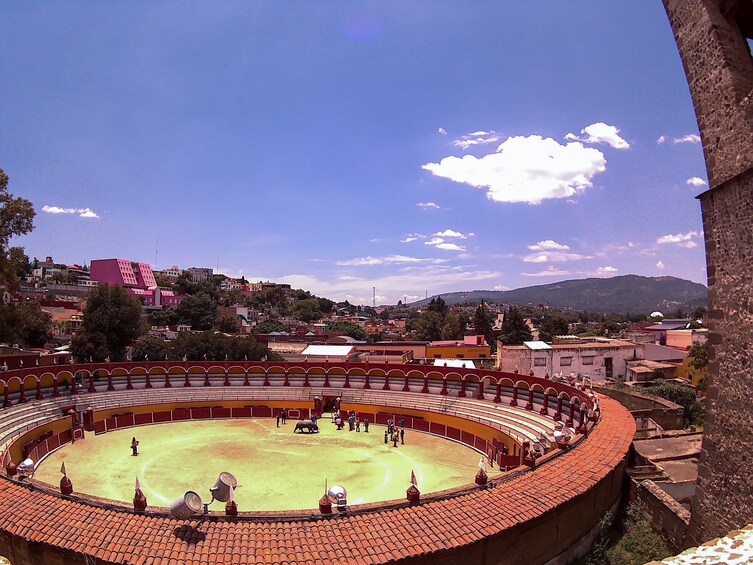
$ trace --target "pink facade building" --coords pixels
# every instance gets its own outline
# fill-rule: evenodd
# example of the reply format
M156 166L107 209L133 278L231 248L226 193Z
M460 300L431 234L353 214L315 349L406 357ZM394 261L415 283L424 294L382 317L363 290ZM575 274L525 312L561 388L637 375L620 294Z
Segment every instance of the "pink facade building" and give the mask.
M130 293L142 299L146 307L163 307L174 306L180 302L182 296L175 295L173 291L160 289L157 284L154 274L149 264L121 259L102 259L90 261L90 276L92 281L125 287Z

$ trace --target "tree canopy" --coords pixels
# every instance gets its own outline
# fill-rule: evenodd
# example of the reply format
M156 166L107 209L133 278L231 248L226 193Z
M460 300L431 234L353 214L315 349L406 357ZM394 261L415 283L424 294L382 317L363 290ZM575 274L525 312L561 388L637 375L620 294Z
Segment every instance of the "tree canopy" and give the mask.
M133 361L142 361L146 360L153 361L160 361L165 360L168 355L169 348L164 340L156 336L151 336L147 335L138 339L134 345L131 357Z
M333 323L329 328L330 333L341 333L349 336L357 340L366 341L368 337L364 329L356 324L351 322L343 321Z
M125 348L144 332L145 326L141 318L141 302L120 286L98 285L89 294L84 312L81 330L74 337L71 344L71 352L80 361L88 361L90 357L95 362L102 362L108 357L113 361L123 360L125 356Z
M493 330L492 316L484 302L481 303L476 309L474 313L473 327L476 335L483 335L490 346L495 350L495 342Z
M445 339L460 339L464 337L468 320L466 316L451 311L441 297L431 298L426 308L418 317L409 319L407 325L407 330L411 332L416 339L430 341Z
M14 304L0 305L0 341L19 344L25 347L43 347L52 337L52 316L43 310L37 300L27 300Z
M190 325L192 330L209 330L214 326L216 314L217 306L211 295L203 292L197 294L185 296L175 307L175 312L179 323Z
M564 316L555 313L545 315L542 321L539 332L539 340L547 342L551 342L554 336L561 335L567 335L569 332L569 325Z
M22 247L9 247L10 239L14 236L26 234L32 231L35 212L32 203L27 199L15 197L7 191L8 177L2 169L0 169L0 286L4 286L11 290L18 289L20 281L18 272L29 268L28 258L25 254Z
M511 307L506 311L501 329L500 340L504 345L520 345L525 341L530 341L533 337L530 329L526 323L521 313L517 308Z

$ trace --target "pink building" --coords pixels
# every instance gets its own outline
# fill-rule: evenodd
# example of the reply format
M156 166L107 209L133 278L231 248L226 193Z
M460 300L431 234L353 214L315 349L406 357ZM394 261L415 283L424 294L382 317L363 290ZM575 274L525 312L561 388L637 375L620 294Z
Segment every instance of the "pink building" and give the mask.
M91 261L90 268L91 280L103 283L125 287L130 293L142 299L146 307L167 307L177 305L183 297L175 295L173 291L160 289L158 286L152 270L149 264L121 259L102 259Z

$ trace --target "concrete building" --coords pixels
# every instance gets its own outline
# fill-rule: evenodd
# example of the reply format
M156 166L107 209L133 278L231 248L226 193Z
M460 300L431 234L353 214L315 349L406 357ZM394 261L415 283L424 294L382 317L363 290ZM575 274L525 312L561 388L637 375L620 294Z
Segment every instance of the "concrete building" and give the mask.
M192 267L184 271L186 275L190 281L196 284L207 281L212 279L214 273L212 268L202 268Z
M139 288L143 289L157 286L154 274L149 264L121 259L100 259L91 261L90 270L91 280L112 285L117 285L129 288Z
M666 332L666 346L671 347L688 350L695 345L701 345L707 342L708 336L708 329L679 329L677 330L670 330Z
M551 345L541 341L526 342L522 345L508 346L498 342L496 367L503 371L530 374L540 377L572 373L588 375L593 381L603 381L607 379L625 379L627 374L628 361L643 359L643 346L629 341L600 338L574 338L566 339L561 338Z
M184 271L177 266L173 264L171 267L154 272L155 276L159 276L164 278L172 282L176 281Z
M91 280L101 283L121 286L127 289L129 293L141 299L146 308L160 308L178 305L182 298L170 290L161 289L157 284L152 270L149 264L121 259L101 259L92 261L90 267Z
M465 336L463 340L450 340L432 341L426 347L426 358L431 359L489 359L491 355L491 348L486 343L483 335L474 335L472 336Z

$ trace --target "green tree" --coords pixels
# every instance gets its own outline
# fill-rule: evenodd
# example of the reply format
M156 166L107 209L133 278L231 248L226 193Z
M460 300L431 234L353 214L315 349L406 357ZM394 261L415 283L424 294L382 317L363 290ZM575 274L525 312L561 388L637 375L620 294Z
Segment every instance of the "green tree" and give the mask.
M442 338L449 340L453 339L462 340L465 334L465 328L466 326L465 321L461 315L450 311L445 318L441 332Z
M438 313L442 318L446 315L449 310L449 308L441 297L437 297L431 299L427 306L427 311Z
M170 307L164 308L150 312L148 318L150 326L171 326L179 324L179 318L174 305Z
M170 357L177 360L184 359L194 361L209 360L222 361L226 359L240 361L246 360L253 361L261 360L265 357L269 360L280 360L279 356L272 354L268 348L251 337L230 337L223 334L210 332L200 333L182 333L171 344Z
M683 407L684 409L684 417L686 425L693 425L698 426L703 425L703 418L704 414L703 401L697 399L696 392L692 389L682 385L666 382L662 379L656 379L651 386L645 388L645 392L671 401Z
M320 319L322 316L319 300L315 298L305 298L307 299L298 300L293 303L291 314L294 318L303 322L308 323Z
M43 347L52 337L53 324L51 315L44 311L37 300L27 300L16 304L0 305L0 341L19 344L25 347Z
M107 356L113 361L124 360L125 348L144 332L145 326L141 318L141 302L120 286L97 285L91 292L88 297L81 328L72 341L71 352L80 361L86 361L90 357L95 361L103 361Z
M353 322L341 321L332 324L329 328L330 333L339 333L347 335L357 340L366 341L368 337L364 329Z
M517 308L511 307L506 311L499 340L505 345L520 345L525 341L531 341L533 337L530 329L526 323L521 313Z
M540 327L539 334L540 341L551 342L554 336L561 335L567 335L569 331L569 326L567 320L562 315L556 314L548 314L544 316Z
M274 320L266 320L254 326L254 333L262 334L266 334L274 332L290 332L290 327L281 323L281 322Z
M184 297L175 308L175 312L180 324L189 324L193 330L210 330L214 325L216 314L217 306L211 295L201 292L201 293Z
M476 335L484 335L487 343L493 348L495 347L495 341L492 326L492 318L491 314L487 308L485 302L482 302L476 309L474 313L473 327Z
M26 199L14 196L7 191L8 177L2 169L0 169L0 286L4 286L11 290L16 290L20 287L19 272L28 268L28 260L22 247L9 247L10 239L14 236L23 235L32 231L35 214L32 203Z
M169 350L168 346L163 339L156 336L151 336L147 335L140 338L136 341L133 348L132 357L132 361L142 361L146 360L153 361L160 361L165 360Z
M692 366L697 369L702 369L708 366L709 345L707 341L706 343L691 346L690 352L691 362Z
M43 347L52 337L53 324L51 315L43 310L37 300L29 300L18 303L15 307L16 313L15 333L19 342L28 347Z
M430 310L426 310L417 318L408 320L407 329L412 332L416 339L432 341L441 339L445 320L443 315L436 311Z
M236 317L226 316L222 316L218 321L218 330L223 333L230 334L237 334L240 330L240 325L239 321Z

